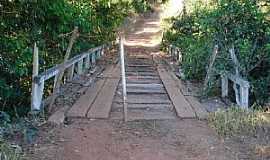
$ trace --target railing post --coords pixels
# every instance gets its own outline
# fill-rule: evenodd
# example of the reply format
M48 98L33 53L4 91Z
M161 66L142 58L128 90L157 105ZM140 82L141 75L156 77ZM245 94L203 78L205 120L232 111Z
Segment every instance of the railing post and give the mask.
M250 88L249 84L247 84L243 86L240 86L240 97L241 107L245 109L248 109L249 105L249 86Z
M68 73L68 80L70 81L74 80L73 79L74 74L75 64L71 64L73 65L70 67L69 66Z
M90 59L89 54L88 54L85 59L85 68L88 69L90 68Z
M78 64L78 73L80 76L83 72L83 59L82 59L78 62L77 66Z
M96 63L96 56L94 51L92 54L91 52L91 62L94 67Z
M125 64L124 53L124 49L123 38L121 34L120 36L119 39L120 37L119 45L120 51L121 67L122 80L123 94L123 102L124 118L125 123L127 120L127 97L126 84L125 69Z
M104 45L103 44L101 51L101 56L105 55L104 54L104 51L106 46Z
M38 48L36 43L34 44L33 59L33 66L32 81L32 85L31 102L31 110L33 111L40 110L44 86L44 81L40 84L36 82L35 81L35 77L38 76L39 70L39 61Z
M228 96L228 77L227 76L222 74L221 77L221 86L222 90L221 88L222 92L222 98L224 98Z

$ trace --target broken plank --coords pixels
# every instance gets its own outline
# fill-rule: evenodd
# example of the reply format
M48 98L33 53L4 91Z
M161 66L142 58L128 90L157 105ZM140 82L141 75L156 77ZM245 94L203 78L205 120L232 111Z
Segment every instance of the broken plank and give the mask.
M178 116L182 118L194 118L196 117L195 113L190 105L187 101L184 96L181 92L177 85L176 81L174 80L173 79L169 73L167 72L170 72L161 67L158 67L158 71L161 79L162 80L165 87L174 106L176 110Z

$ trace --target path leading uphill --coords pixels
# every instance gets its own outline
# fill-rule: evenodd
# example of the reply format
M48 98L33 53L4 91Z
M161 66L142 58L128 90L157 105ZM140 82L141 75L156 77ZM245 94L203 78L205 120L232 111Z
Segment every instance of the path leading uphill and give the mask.
M230 160L235 159L234 155L230 153L218 138L214 131L209 128L206 122L198 119L204 117L204 111L199 108L198 103L192 98L187 98L183 96L179 84L173 75L162 62L160 54L159 45L162 34L160 24L160 11L157 11L140 19L134 25L134 29L126 37L126 66L128 101L128 112L129 122L125 123L122 120L122 107L121 90L120 71L119 64L112 65L106 69L99 79L95 83L94 87L89 87L87 91L78 100L68 112L67 115L69 122L67 125L54 128L45 128L40 133L37 143L29 153L30 159L43 160L142 160Z

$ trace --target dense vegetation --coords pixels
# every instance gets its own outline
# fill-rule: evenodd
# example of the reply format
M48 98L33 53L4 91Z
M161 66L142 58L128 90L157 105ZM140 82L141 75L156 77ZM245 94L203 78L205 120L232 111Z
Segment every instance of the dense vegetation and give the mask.
M184 9L181 15L172 19L173 24L164 35L164 43L171 43L181 48L183 56L183 61L181 66L187 78L191 79L202 80L205 78L206 70L208 64L215 45L217 44L219 47L218 55L214 65L214 69L215 75L227 71L234 73L234 66L230 58L229 49L234 48L236 52L236 55L240 63L240 72L241 76L249 80L252 84L251 95L253 102L260 105L264 104L269 100L270 86L270 31L269 2L264 0L184 0ZM210 84L215 84L216 80L214 75Z
M73 54L79 53L90 48L116 39L116 30L122 22L123 18L127 16L130 12L144 12L150 9L150 3L145 0L136 1L130 0L2 0L0 3L0 67L0 111L5 111L14 115L14 113L21 115L25 114L29 111L30 107L31 77L32 65L32 50L34 42L37 42L40 52L40 70L42 71L62 61L69 39L69 35L63 36L59 36L71 32L75 26L79 27L80 36L77 40L72 51Z

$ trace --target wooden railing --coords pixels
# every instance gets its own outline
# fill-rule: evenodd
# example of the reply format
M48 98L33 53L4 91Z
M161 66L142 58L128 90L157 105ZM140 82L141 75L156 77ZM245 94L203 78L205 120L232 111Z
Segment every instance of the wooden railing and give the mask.
M170 44L167 49L169 54L173 59L174 60L178 62L179 63L183 62L182 61L182 56L180 48L179 48L175 46Z
M249 106L249 93L250 85L248 81L239 75L239 72L237 67L239 64L234 52L234 50L230 50L231 57L233 62L234 62L236 67L235 66L236 73L234 74L227 72L220 73L221 81L221 89L222 95L221 93L222 98L224 98L228 96L228 80L231 80L233 83L233 88L235 92L235 98L237 105L238 105L242 108L247 109ZM168 46L167 50L169 55L173 58L173 60L177 61L179 64L182 63L182 56L180 48L177 47L173 45L168 45Z
M62 66L66 71L67 69L67 80L72 81L74 77L75 66L77 68L76 70L78 75L82 74L88 69L96 65L96 61L101 58L104 54L104 51L107 47L107 49L111 47L113 43L110 44L104 45L94 48L91 49L70 59L65 63L59 64L49 69L42 73L38 74L38 54L38 50L36 46L33 52L37 52L33 54L37 54L36 57L37 59L34 58L34 63L37 63L36 66L37 67L35 75L33 75L32 90L32 94L31 105L32 111L37 111L41 110L44 106L43 102L43 98L45 82L50 79L54 77L54 82L55 84L56 80Z

